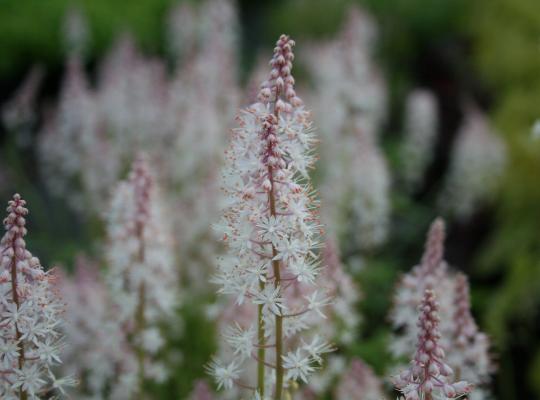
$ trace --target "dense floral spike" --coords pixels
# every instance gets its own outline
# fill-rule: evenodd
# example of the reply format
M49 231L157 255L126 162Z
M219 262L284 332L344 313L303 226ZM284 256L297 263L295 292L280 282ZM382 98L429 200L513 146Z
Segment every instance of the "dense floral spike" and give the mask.
M416 189L421 182L425 171L433 157L437 132L438 116L436 97L430 91L419 89L415 89L407 98L405 108L405 136L401 152L403 168L403 178L406 184L412 189Z
M453 295L454 289L453 281L447 271L447 266L443 259L444 249L445 227L443 219L437 218L432 224L426 239L425 250L419 265L415 266L412 271L403 277L397 288L392 311L390 315L393 327L400 332L393 339L390 345L392 353L397 357L405 356L409 357L413 352L418 330L415 320L416 310L422 298L423 292L427 289L436 289L439 295L441 314L447 317L443 322L442 329L445 334L452 330Z
M3 222L6 232L0 243L0 386L0 397L7 400L44 398L56 391L64 394L64 386L73 380L66 378L56 379L53 368L61 363L60 354L64 346L63 337L59 330L62 320L61 316L64 306L59 297L56 287L57 277L54 270L44 271L38 258L34 257L26 247L25 237L27 233L26 225L27 203L16 193L8 204L7 215Z
M445 362L445 353L439 342L441 337L439 329L439 307L433 291L428 289L424 294L419 310L420 314L418 320L418 337L416 353L410 367L395 378L394 384L403 394L406 400L432 400L437 399L444 400L457 398L471 392L473 386L463 380L452 384L453 369Z
M469 285L467 277L463 273L458 273L456 277L453 321L454 327L454 332L451 338L449 346L452 350L448 357L448 362L460 378L469 381L477 386L471 398L474 400L481 400L490 398L489 391L485 386L490 380L490 375L494 372L495 368L489 353L490 342L488 336L479 331L470 310L470 304Z
M238 305L247 304L259 314L249 327L232 327L230 331L231 343L235 343L235 357L226 363L216 359L209 367L219 385L229 389L236 383L245 386L257 386L257 394L282 399L283 387L294 381L307 381L309 376L322 361L321 354L333 349L315 333L311 338L304 334L300 341L299 333L308 329L313 315L323 316L322 310L330 302L324 291L314 283L320 268L315 250L319 245L320 226L317 219L317 207L309 181L308 171L314 164L313 146L316 142L309 117L294 89L294 79L291 74L294 42L283 34L278 41L270 64L272 68L268 80L262 84L257 103L242 111L238 117L239 127L233 130L230 145L226 153L227 166L223 173L224 190L228 206L224 209L222 222L216 227L228 249L228 254L220 260L215 280L221 287L219 292L235 296ZM240 382L241 372L250 368L250 359L257 363L257 382ZM265 380L265 374L269 369L271 373ZM307 293L299 297L296 293Z
M348 369L340 379L335 390L335 400L380 400L385 398L382 383L377 377L369 366L359 359L353 359Z
M107 280L113 303L118 313L116 319L129 335L129 342L137 360L137 370L124 371L110 397L116 399L132 398L144 379L163 380L167 375L161 363L154 359L164 342L157 324L170 316L178 302L176 293L178 279L174 263L173 246L165 212L161 203L160 194L145 156L139 156L134 162L127 181L121 182L114 191L108 222L108 244L106 253L109 265Z
M459 131L458 136L454 145L450 169L445 182L445 188L440 198L441 205L459 218L465 219L471 216L482 204L489 203L497 190L506 165L506 148L504 143L493 130L486 116L476 109L471 107L466 110L465 120Z

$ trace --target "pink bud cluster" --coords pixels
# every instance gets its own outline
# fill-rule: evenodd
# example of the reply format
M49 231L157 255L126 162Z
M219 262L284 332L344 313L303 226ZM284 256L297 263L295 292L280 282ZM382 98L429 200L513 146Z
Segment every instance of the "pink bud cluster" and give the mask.
M27 233L26 218L28 211L26 203L19 194L15 194L8 204L7 210L8 214L3 222L6 232L0 242L0 398L5 399L25 398L36 399L57 391L64 393L64 386L73 382L68 378L57 379L53 371L61 362L60 355L64 346L62 334L59 329L63 321L61 315L65 307L59 297L56 287L57 276L53 270L45 272L39 261L26 247L25 237Z
M453 370L445 361L445 353L440 344L441 335L439 329L439 305L435 298L434 292L428 289L424 294L419 310L420 314L418 318L418 335L417 350L409 368L396 377L394 381L395 386L402 392L406 400L454 399L472 391L472 385L464 381L452 383L451 378Z

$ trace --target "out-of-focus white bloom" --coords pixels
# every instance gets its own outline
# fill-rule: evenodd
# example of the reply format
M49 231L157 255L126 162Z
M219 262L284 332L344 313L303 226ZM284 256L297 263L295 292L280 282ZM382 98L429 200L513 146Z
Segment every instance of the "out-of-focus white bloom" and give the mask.
M404 132L405 136L401 151L402 164L403 168L402 173L406 184L413 188L417 187L421 182L425 171L432 159L434 154L434 149L437 133L438 115L436 98L433 93L426 90L417 89L410 93L407 98L405 108L405 121Z
M113 156L105 135L99 131L98 105L94 94L89 87L84 72L81 60L77 58L70 58L67 62L67 70L61 90L59 102L55 114L49 119L42 132L39 145L44 179L53 193L66 199L73 208L80 211L84 209L94 212L104 206L108 191L115 181L119 169L117 157Z
M382 382L376 376L371 368L360 359L353 359L348 368L340 378L335 390L335 400L381 400L385 398Z
M452 383L453 370L445 361L445 352L439 342L441 335L438 327L440 321L437 302L433 290L426 290L419 308L418 326L419 330L416 352L409 368L394 378L395 387L405 396L405 400L419 400L429 398L444 400L459 398L472 391L473 385L463 381Z
M67 54L78 57L82 59L86 50L87 50L89 38L89 27L84 14L77 8L71 8L66 15L63 22L63 38L65 42L64 44L66 49Z
M467 278L464 274L458 273L455 279L455 291L453 323L453 334L450 338L448 348L452 350L448 356L447 360L449 365L459 374L460 378L479 386L484 386L490 382L490 376L495 370L495 366L490 355L490 341L486 334L480 332L471 313L470 306L469 284ZM475 390L477 393L474 398L478 400L490 398L488 389L484 387L479 390Z
M270 393L276 390L281 372L276 373L271 366L284 373L285 379L307 381L309 376L322 362L321 355L333 349L314 332L306 337L306 331L321 318L322 311L330 302L325 290L317 279L319 271L315 249L319 247L320 226L316 214L317 204L314 199L307 172L314 162L313 146L316 141L311 129L308 112L304 108L294 89L294 79L291 74L294 42L282 34L276 45L271 63L272 70L267 81L263 83L258 96L259 102L242 111L238 117L239 127L233 130L229 148L226 153L227 164L223 172L223 187L226 197L222 222L214 227L220 234L228 250L227 256L220 259L215 280L221 287L219 292L235 296L237 306L229 321L235 321L234 327L225 334L227 340L237 344L241 341L242 349L221 350L221 357L234 360L230 364L214 361L209 367L219 386L230 388L232 380L224 365L232 365L240 387L253 386L253 376L260 346L270 345L262 361L268 372L266 382ZM256 353L246 357L250 345L249 340ZM259 321L256 316L258 309L261 314ZM257 335L251 330L257 325ZM305 341L298 343L301 336Z
M119 371L125 374L129 371L136 372L136 362L133 354L130 350L126 335L116 318L118 310L112 304L110 295L99 274L98 266L83 257L79 257L76 262L74 277L63 276L61 288L62 294L66 302L66 323L64 327L67 345L63 369L67 372L84 379L81 384L82 391L91 396L102 399L108 387L113 384ZM78 391L78 397L84 394Z
M172 237L158 187L145 157L141 155L134 162L127 180L119 183L114 192L108 217L107 232L108 239L106 254L109 267L106 278L113 305L117 311L116 322L122 326L129 338L130 347L137 357L139 385L142 378L155 379L158 370L153 361L153 355L161 347L163 342L158 329L158 323L171 316L177 304L178 274L175 268Z
M341 239L345 237L353 240L355 248L370 249L382 244L386 240L390 208L389 198L390 180L388 169L383 155L378 148L377 139L386 115L386 89L380 73L372 61L372 49L376 34L375 25L367 15L354 7L349 13L349 18L339 38L326 44L313 46L305 55L316 86L313 101L315 105L317 123L322 134L321 155L322 186L321 195L324 205L322 218L329 230Z
M483 204L490 201L495 194L506 166L506 148L504 143L493 131L486 116L478 110L472 108L467 110L464 123L460 129L453 149L452 158L444 189L440 199L441 205L460 218L465 219L469 217Z
M166 30L167 48L168 52L177 63L189 57L194 50L197 40L197 13L191 3L185 2L178 2L168 13L166 24Z
M0 398L5 399L16 399L21 398L38 399L45 393L52 390L63 392L52 370L61 363L60 354L64 347L63 336L60 331L62 321L63 306L56 287L57 279L54 270L44 271L38 258L34 257L26 247L25 237L27 233L26 225L27 205L18 193L8 202L7 215L3 222L6 232L0 242Z
M16 134L16 143L20 146L29 146L32 142L32 130L34 129L37 118L36 105L36 100L44 75L44 69L39 65L33 66L21 85L14 94L12 99L2 107L2 119L6 128Z

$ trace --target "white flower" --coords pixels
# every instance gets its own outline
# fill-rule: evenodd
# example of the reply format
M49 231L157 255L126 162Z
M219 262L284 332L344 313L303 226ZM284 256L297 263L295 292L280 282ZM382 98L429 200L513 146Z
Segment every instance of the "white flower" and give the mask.
M336 350L332 345L320 337L321 336L317 334L312 338L311 342L307 343L303 339L301 340L302 344L302 349L310 355L315 362L322 364L321 354L328 353L332 352Z
M255 298L253 299L253 303L259 305L263 305L263 312L268 312L269 311L276 315L281 315L283 310L285 309L284 300L281 296L280 287L273 288L273 287L268 286L261 292L257 292Z
M235 325L230 327L224 334L225 338L231 347L234 351L234 355L239 354L243 358L251 357L254 347L256 333L255 329L252 325L247 329L242 329L240 325L237 322Z
M283 223L280 217L273 216L263 217L263 219L256 226L260 228L259 233L263 241L267 241L272 243L276 246L283 237L285 233L283 230Z
M315 369L311 364L312 360L309 354L304 354L302 349L296 349L296 351L287 353L287 355L283 356L284 363L283 366L287 371L287 379L297 380L299 379L307 383L309 375L313 373Z
M332 299L323 296L319 299L319 293L316 289L313 293L305 297L308 302L308 309L316 312L320 317L325 318L327 317L322 313L321 309L331 304L332 304Z
M240 370L235 360L228 364L223 364L220 360L214 359L210 363L206 368L209 373L213 376L218 386L218 390L222 388L229 389L233 387L235 380L239 379Z

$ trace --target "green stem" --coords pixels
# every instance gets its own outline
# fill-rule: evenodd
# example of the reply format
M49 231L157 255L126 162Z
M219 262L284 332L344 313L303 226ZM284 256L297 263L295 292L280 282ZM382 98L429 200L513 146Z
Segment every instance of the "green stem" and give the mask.
M141 341L141 335L144 330L145 326L145 286L142 282L139 287L139 295L138 306L136 312L136 324L135 339ZM145 374L145 368L144 364L145 360L145 354L142 343L138 342L137 345L138 376L138 386L139 384L138 392L141 396L143 392L143 385Z
M282 356L283 352L283 317L280 315L275 315L275 337L276 343L275 347L276 379L276 383L275 400L282 400L283 384L283 377L284 373ZM272 216L276 216L276 210L274 192L274 186L273 173L272 169L268 166L268 173L271 186L269 194L270 211ZM281 282L279 260L273 260L272 263L274 278L274 287L276 288L280 286ZM272 254L274 259L277 255L277 251L274 245L272 245Z
M135 325L134 340L140 343L135 343L135 347L138 366L138 378L137 399L143 398L144 392L145 366L145 354L142 342L142 338L141 336L145 328L146 323L145 318L146 288L143 280L140 284L138 290L138 302L135 314ZM137 224L136 232L139 242L138 261L143 265L145 260L144 235L144 229L142 224Z
M16 257L14 254L11 266L12 299L18 311L20 304L17 289L17 280ZM24 344L20 337L22 336L17 323L15 323L16 339L19 345L18 369L22 370L24 364L25 358L25 353ZM19 400L27 400L28 396L27 391L22 390L22 386L19 390Z
M265 346L266 345L265 338L265 327L263 313L263 305L258 305L258 346L259 344L258 353L258 377L257 390L261 398L264 398L265 392L265 355L266 351ZM259 284L261 292L263 291L265 286L264 282L260 281Z

